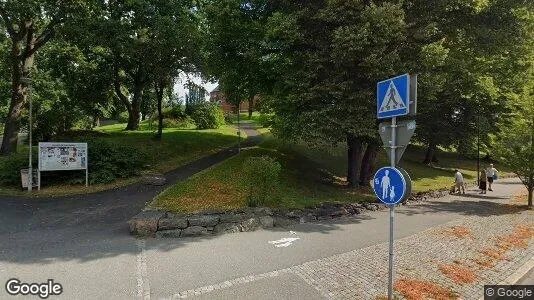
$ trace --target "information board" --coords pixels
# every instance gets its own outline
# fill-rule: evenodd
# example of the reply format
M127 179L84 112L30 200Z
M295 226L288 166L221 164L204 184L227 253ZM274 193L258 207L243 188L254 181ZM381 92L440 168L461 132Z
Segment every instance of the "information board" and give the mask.
M49 171L72 170L83 170L87 169L88 159L87 143L39 143L39 171Z

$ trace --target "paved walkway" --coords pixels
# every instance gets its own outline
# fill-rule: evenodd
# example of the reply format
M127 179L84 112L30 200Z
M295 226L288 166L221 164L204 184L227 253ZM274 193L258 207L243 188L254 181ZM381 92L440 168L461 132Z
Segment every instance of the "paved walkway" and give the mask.
M395 264L397 289L423 295L425 290L442 291L434 296L439 295L446 298L477 299L483 296L483 285L504 283L519 269L534 258L534 243L530 241L534 233L534 211L527 211L510 203L506 195L522 187L512 181L501 182L497 187L497 193L479 197L472 191L468 196L452 196L436 201L425 209L429 213L434 210L463 210L476 213L395 241ZM236 278L174 294L173 299L196 297L221 299L233 294L229 289L234 289L246 299L248 294L244 294L244 285L257 285L264 281L266 285L274 285L268 282L279 277L284 281L299 281L301 292L300 296L312 299L320 298L333 299L375 299L382 296L387 296L388 260L388 243L379 243L371 246L334 255L273 271ZM313 289L303 289L302 284L307 285ZM521 277L517 277L508 284L514 283ZM430 299L433 295L426 294ZM412 218L418 218L415 214Z

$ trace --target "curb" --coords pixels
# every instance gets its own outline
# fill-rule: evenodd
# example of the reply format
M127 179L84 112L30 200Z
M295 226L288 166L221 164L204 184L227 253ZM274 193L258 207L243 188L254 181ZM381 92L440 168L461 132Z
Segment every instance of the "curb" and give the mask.
M532 256L524 265L517 269L517 270L504 280L499 283L498 285L514 285L524 276L532 269L534 268L534 256ZM483 296L478 299L480 300L484 300L484 296Z

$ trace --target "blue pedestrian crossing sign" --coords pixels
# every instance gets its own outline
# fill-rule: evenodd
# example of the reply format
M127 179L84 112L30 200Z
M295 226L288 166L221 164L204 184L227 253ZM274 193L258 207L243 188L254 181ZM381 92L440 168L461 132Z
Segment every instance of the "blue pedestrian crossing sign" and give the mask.
M405 74L382 81L377 84L377 118L381 119L407 115L409 113L410 85L410 74Z
M410 178L405 178L405 175L398 169L391 167L383 167L376 172L373 181L373 188L376 195L383 203L388 204L396 204L403 200L406 195L407 191L407 179L409 182Z

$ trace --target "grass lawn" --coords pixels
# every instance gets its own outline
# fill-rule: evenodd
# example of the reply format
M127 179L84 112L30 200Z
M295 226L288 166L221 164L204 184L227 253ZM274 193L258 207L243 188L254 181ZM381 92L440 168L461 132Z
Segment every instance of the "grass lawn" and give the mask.
M247 206L247 186L243 173L243 162L247 157L266 155L276 158L283 166L277 195L273 196L273 201L267 206L295 209L315 205L321 202L350 202L376 200L374 194L370 189L362 188L354 190L343 187L346 174L346 148L342 146L334 147L311 148L305 145L286 144L272 137L265 130L266 140L257 148L244 151L240 154L169 188L155 198L150 206L178 212L196 212L209 209L223 210ZM442 152L438 154L439 164L432 166L422 164L425 149L418 147L409 147L399 165L408 171L412 179L414 192L450 188L453 184L453 170L458 167L464 175L465 180L469 183L476 181L476 161L463 159L454 153ZM383 149L378 158L377 167L389 164ZM332 183L324 181L325 173L333 174L335 179Z
M237 138L234 127L225 125L218 129L214 130L174 129L164 129L162 141L153 140L154 132L148 129L148 123L142 122L139 131L122 131L127 124L117 124L99 127L94 130L105 133L97 139L107 140L113 143L131 147L134 151L139 150L148 154L148 165L142 172L143 174L162 173L175 169L192 161L211 154L237 143ZM88 187L81 185L63 185L43 186L41 191L34 194L38 196L44 196L78 194L95 192L126 185L138 181L139 177L119 180L111 184L95 184ZM1 186L0 194L19 195L27 195L27 192L22 192L20 188ZM28 153L28 147L21 145L18 153ZM4 161L9 157L0 157L0 166ZM75 139L82 141L84 137Z

